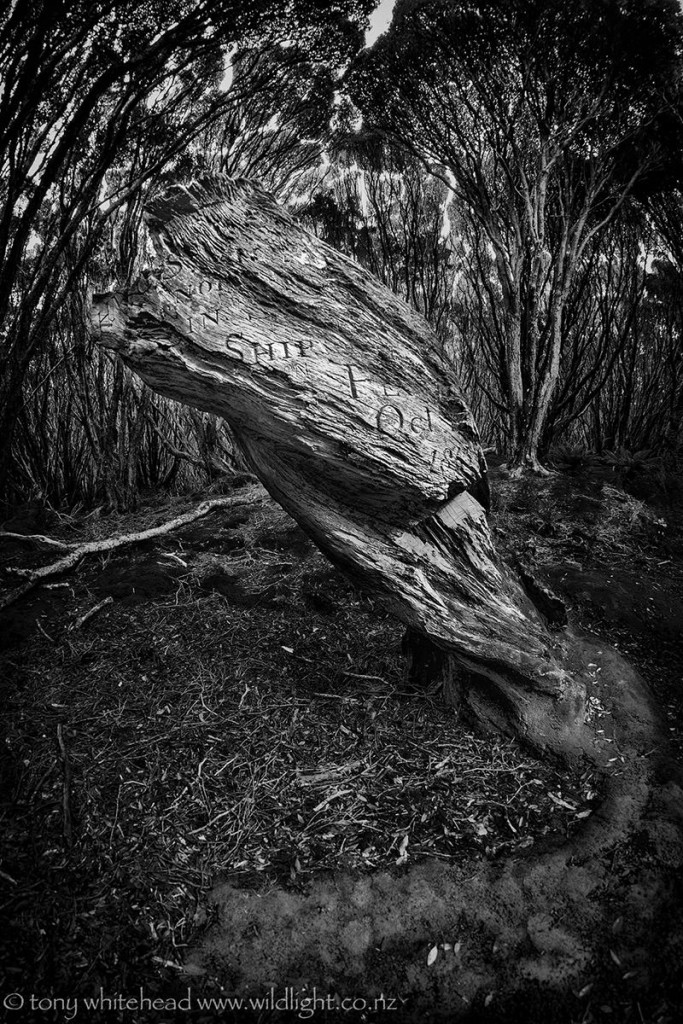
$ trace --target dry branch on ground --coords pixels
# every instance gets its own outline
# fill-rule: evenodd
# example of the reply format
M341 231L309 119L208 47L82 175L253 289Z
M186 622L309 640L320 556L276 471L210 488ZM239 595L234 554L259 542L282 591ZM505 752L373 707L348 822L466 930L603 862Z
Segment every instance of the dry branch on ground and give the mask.
M73 545L54 543L69 551L64 557L46 566L31 570L13 570L16 574L28 577L25 582L0 599L0 609L8 607L42 583L70 571L86 556L112 551L162 536L199 519L218 509L241 507L259 500L257 491L250 487L249 492L243 491L239 495L212 499L201 503L197 508L164 524L131 534ZM39 537L38 541L43 542L47 538Z

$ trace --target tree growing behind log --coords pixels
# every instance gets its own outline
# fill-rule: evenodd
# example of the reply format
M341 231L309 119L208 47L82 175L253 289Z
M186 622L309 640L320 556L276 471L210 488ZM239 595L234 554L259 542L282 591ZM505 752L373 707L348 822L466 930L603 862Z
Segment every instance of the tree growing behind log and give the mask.
M426 322L364 270L306 232L268 196L250 183L219 178L172 189L147 212L156 258L154 269L131 290L95 297L94 326L104 344L114 348L155 390L226 418L250 465L271 493L336 565L378 596L408 627L431 641L470 674L464 697L477 716L523 733L534 746L570 756L590 752L592 739L585 725L583 686L555 660L564 654L517 581L496 556L487 521L488 483L476 427L455 382L455 372Z
M469 254L484 270L477 269L481 306L493 333L493 362L508 432L511 467L544 471L537 456L566 358L571 304L592 251L635 193L644 195L665 185L662 167L676 164L680 143L680 44L682 28L680 5L672 0L567 4L557 0L443 2L438 0L401 0L396 6L390 30L361 55L347 77L347 89L363 115L363 130L393 139L445 178L467 228Z

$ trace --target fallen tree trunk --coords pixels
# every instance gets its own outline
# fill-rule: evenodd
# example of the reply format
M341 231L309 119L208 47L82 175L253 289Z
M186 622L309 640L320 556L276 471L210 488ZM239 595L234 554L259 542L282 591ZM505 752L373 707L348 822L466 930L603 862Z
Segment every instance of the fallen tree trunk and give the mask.
M457 386L455 370L426 321L359 266L304 231L276 202L252 184L222 178L172 188L146 214L155 253L154 268L131 289L94 297L94 329L155 391L226 418L250 466L272 494L334 563L375 594L415 633L427 639L465 671L461 699L480 719L521 733L533 746L569 757L594 753L594 733L586 727L585 686L562 666L565 642L552 635L515 575L496 556L487 521L489 497L485 463L475 424Z

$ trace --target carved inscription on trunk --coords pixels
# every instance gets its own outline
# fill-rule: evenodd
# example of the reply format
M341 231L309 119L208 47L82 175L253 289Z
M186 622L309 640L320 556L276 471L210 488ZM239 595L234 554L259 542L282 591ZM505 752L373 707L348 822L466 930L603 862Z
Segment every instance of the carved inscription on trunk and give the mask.
M155 253L150 272L131 288L100 297L94 316L103 343L112 346L155 390L226 418L249 463L271 493L333 561L381 599L392 612L471 668L477 664L500 701L524 709L526 701L513 695L535 689L573 721L582 715L582 692L554 663L551 638L519 584L496 557L487 522L488 490L485 465L474 421L455 383L455 369L442 354L441 345L423 319L364 270L302 229L286 211L252 184L221 179L173 188L149 210L148 222Z

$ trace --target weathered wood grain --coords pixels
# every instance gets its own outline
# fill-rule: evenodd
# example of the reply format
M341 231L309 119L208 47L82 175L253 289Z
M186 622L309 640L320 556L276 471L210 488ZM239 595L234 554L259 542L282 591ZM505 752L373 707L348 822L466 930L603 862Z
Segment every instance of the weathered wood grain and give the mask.
M489 494L485 463L474 421L458 388L456 372L425 320L359 266L316 239L254 184L221 178L173 188L149 209L147 219L156 256L151 271L130 289L95 297L93 328L156 391L226 418L254 473L334 563L377 595L394 614L450 654L468 672L465 696L478 715L500 726L517 728L536 746L572 755L587 749L582 686L560 668L552 653L558 646L518 582L496 555L487 520Z

